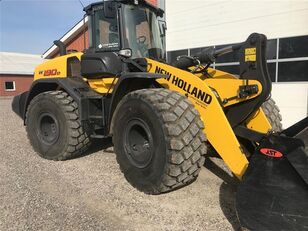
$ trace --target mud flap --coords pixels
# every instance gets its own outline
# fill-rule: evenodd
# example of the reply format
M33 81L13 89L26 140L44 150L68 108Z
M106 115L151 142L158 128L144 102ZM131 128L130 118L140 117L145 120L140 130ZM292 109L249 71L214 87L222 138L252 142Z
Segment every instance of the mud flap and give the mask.
M295 135L308 128L307 119L306 118L280 134L272 134L261 141L256 151L252 156L247 170L243 177L243 182L239 185L236 198L236 204L237 214L242 227L251 230L308 230L308 155L305 149L304 142L300 139L286 136L288 135Z
M12 104L12 110L19 116L23 119L24 119L25 114L25 110L26 102L28 95L29 92L27 91L23 93L15 96L13 99Z

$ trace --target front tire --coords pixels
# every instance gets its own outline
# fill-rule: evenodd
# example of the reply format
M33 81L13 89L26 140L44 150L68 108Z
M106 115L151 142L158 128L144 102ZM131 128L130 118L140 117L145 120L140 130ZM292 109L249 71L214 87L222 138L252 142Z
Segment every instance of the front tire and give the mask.
M90 140L87 134L84 130L79 120L78 105L66 92L60 91L48 91L40 94L33 98L28 108L26 116L26 127L28 138L35 151L43 158L54 160L64 160L73 158L82 154L90 145Z
M270 99L264 102L261 106L262 109L268 121L272 127L271 131L274 132L281 132L282 130L282 122L281 124L282 118L279 108L276 104L274 100L270 98ZM254 151L256 147L256 145L250 141L242 138L239 138L239 140L246 156L250 157Z
M141 191L151 194L157 194L170 191L188 184L196 179L200 170L204 163L206 151L205 136L203 132L203 124L197 111L187 98L176 92L165 89L145 89L132 92L125 96L118 105L114 114L113 123L113 141L118 163L128 182Z

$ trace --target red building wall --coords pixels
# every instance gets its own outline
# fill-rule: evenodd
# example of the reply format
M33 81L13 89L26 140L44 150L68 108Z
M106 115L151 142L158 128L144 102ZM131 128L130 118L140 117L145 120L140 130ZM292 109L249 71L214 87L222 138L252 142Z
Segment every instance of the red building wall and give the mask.
M86 28L85 37L84 36L84 31L81 32L77 35L67 44L67 48L66 49L67 51L71 50L84 51L84 45L87 46L85 47L87 50L88 46L88 32ZM53 58L59 56L59 52L56 53L56 54L50 57L46 57L49 58ZM84 40L85 40L85 44L84 44Z
M29 90L33 80L33 75L0 75L0 96L14 96L26 91ZM5 82L7 81L14 81L15 83L15 90L13 91L6 91L5 88Z
M86 29L85 36L84 38L84 32L79 33L71 42L67 44L67 50L71 50L70 49L79 51L83 51L84 49L85 48L87 49L88 47L88 32ZM85 39L85 44L84 42ZM84 47L85 45L86 47Z

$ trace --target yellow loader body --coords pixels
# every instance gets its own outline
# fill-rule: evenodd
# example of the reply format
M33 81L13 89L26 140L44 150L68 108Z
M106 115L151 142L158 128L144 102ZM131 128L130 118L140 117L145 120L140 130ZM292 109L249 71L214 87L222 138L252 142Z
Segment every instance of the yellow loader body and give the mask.
M201 118L205 125L204 133L206 134L208 140L218 153L235 176L241 179L248 165L248 161L234 132L223 111L225 107L245 101L257 97L260 93L248 97L244 99L235 98L223 104L217 100L220 99L230 98L237 95L239 86L244 84L245 80L239 79L232 75L215 69L209 68L209 74L213 78L205 78L169 65L149 59L147 59L148 65L147 71L150 73L160 73L169 76L167 79L159 79L158 82L165 88L176 91L188 97L195 106L195 108L199 111ZM45 78L67 78L67 60L74 57L80 60L82 53L75 53L68 55L57 57L38 66L35 71L34 80ZM252 117L247 120L246 125L249 128L256 131L266 133L271 130L271 126L264 113L261 108ZM92 89L101 94L113 91L113 87L118 78L83 79L88 83ZM262 92L262 85L256 80L250 80L250 84L256 84Z

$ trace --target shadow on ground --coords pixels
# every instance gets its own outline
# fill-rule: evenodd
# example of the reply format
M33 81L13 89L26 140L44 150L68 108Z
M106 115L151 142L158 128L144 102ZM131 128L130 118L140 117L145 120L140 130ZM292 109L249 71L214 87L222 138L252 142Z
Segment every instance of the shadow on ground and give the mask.
M237 218L235 206L235 202L237 186L239 182L236 178L231 176L219 166L213 162L210 158L207 158L204 165L209 170L218 177L222 179L224 181L220 187L219 195L220 205L223 212L226 218L230 223L232 226L234 230L240 230L240 224Z
M88 150L81 155L75 158L80 158L93 154L102 150L104 150L106 152L113 153L113 147L112 138L106 138L102 139L92 139L92 141L91 145Z
M205 167L218 177L222 179L223 183L221 184L219 192L220 206L226 218L232 226L234 230L240 230L240 224L237 218L235 206L235 202L237 186L239 182L235 177L231 176L219 166L210 159L219 157L213 153L209 155L205 162L204 167ZM81 158L93 154L102 150L105 152L113 153L113 144L111 138L106 138L104 139L96 139L92 140L91 147L81 156L76 158Z

